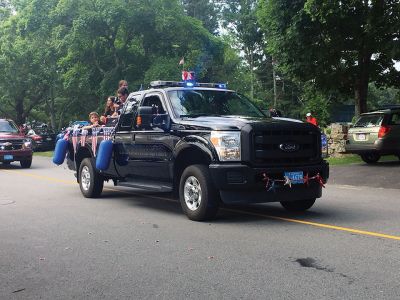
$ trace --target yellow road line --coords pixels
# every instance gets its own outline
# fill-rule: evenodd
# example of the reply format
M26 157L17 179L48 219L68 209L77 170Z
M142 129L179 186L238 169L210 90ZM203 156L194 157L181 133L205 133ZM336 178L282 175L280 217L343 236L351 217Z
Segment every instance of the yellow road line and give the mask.
M330 229L339 231L343 231L361 235L364 235L389 239L396 240L400 240L400 236L397 236L362 230L320 223L300 220L296 219L287 218L251 212L238 210L233 209L223 208L224 211L255 216L260 217L278 220L312 226L317 227ZM15 173L19 175L50 181L57 182L70 185L72 184L76 184L76 181L65 180L39 175L24 172L15 170L6 170L2 169L0 172ZM139 196L143 197L157 199L172 202L177 202L171 199L143 194L135 193L118 189L106 187L104 189L109 191L113 191L126 194Z
M274 219L279 220L296 223L318 227L331 229L340 231L344 231L362 235L367 235L371 236L384 238L396 240L400 240L400 236L396 236L385 234L367 231L343 227L319 223L294 219L275 216L269 215L260 214L251 212L234 210L235 209L228 209L224 208L224 210L237 213L251 215L261 217Z
M50 177L28 173L16 170L6 170L2 169L0 172L12 173L16 173L19 175L40 179L46 180L49 181L57 182L65 184L69 184L76 183L76 181L74 181L58 179L51 177Z

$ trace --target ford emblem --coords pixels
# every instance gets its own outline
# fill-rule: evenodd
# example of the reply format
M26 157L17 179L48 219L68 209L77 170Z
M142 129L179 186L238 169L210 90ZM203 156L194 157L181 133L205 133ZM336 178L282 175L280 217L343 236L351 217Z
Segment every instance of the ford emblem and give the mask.
M299 150L300 146L299 144L291 142L286 142L288 143L283 143L279 145L279 147L282 151L287 152L294 152Z

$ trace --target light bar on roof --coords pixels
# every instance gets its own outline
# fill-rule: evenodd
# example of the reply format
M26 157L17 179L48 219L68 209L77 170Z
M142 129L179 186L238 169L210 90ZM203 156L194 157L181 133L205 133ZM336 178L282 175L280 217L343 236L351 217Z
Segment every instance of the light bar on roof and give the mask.
M150 86L154 88L167 87L204 87L213 88L226 89L228 84L224 83L200 83L192 81L179 81L181 82L175 81L165 81L160 80L156 81L151 81Z

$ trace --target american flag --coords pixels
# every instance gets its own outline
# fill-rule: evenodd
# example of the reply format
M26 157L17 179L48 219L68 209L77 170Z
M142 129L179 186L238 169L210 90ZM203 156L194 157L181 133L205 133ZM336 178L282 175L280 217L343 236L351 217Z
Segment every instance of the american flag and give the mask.
M80 142L82 147L85 146L85 142L87 133L87 130L83 129L82 128Z
M98 134L101 129L102 128L98 128L94 127L93 129L92 127L92 147L93 155L96 156L96 152L98 139Z
M72 134L72 141L74 153L76 153L78 141L78 134L79 130L74 130Z
M104 136L104 140L110 140L113 132L114 130L114 128L108 127L104 127L103 130Z

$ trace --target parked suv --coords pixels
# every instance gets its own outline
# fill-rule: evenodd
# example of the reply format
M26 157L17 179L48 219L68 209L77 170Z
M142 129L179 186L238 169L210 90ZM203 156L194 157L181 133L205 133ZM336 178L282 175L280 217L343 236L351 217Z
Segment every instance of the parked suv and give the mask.
M30 168L32 161L32 155L31 140L25 136L25 134L19 130L17 126L12 120L6 119L0 119L0 161L4 164L9 164L14 161L19 161L22 168Z
M396 155L400 158L400 106L396 106L389 108L362 114L360 116L352 128L349 129L348 136L345 147L347 153L354 153L359 155L364 162L369 163L375 163L384 155Z

